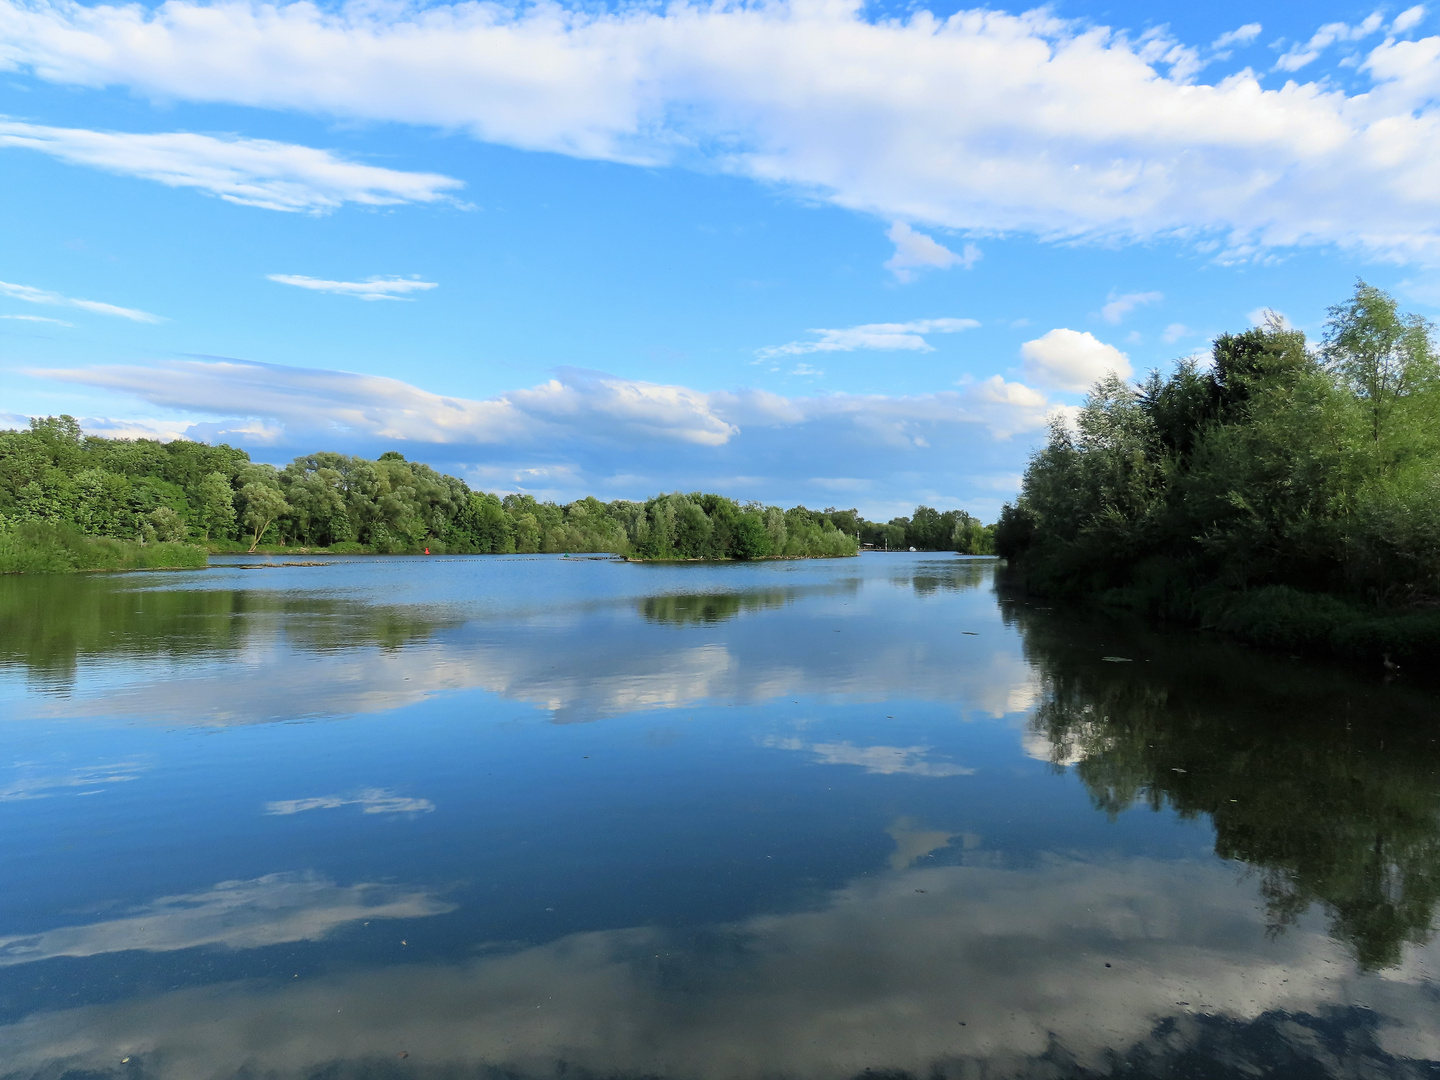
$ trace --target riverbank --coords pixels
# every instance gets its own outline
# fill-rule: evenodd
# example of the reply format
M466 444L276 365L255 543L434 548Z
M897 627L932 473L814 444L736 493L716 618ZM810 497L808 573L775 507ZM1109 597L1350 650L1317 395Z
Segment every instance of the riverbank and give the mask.
M0 574L43 574L103 571L195 569L206 567L207 551L195 545L177 542L142 543L111 538L85 536L74 530L52 524L27 522L0 526Z
M1138 614L1162 621L1213 631L1251 645L1292 654L1327 656L1369 664L1416 664L1440 659L1440 605L1423 603L1406 607L1373 605L1331 594L1307 592L1281 584L1242 590L1229 590L1213 584L1193 591L1172 588L1163 590L1134 585L1083 593L1069 592L1062 596L1028 583L1023 570L1011 570L1011 586L1021 592L1080 607L1089 606Z

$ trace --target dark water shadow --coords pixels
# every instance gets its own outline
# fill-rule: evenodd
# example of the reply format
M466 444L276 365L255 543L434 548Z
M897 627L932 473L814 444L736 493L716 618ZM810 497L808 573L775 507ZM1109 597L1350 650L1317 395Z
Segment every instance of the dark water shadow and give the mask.
M1073 767L1099 810L1114 817L1135 807L1168 808L1186 818L1207 817L1215 829L1215 854L1242 864L1256 875L1272 934L1282 934L1315 904L1325 910L1333 937L1345 943L1363 970L1400 964L1406 946L1430 942L1440 895L1440 699L1431 689L1305 660L1284 657L1193 633L1039 608L1013 597L1001 600L1006 619L1021 630L1027 659L1037 668L1043 690L1030 724L1058 768Z

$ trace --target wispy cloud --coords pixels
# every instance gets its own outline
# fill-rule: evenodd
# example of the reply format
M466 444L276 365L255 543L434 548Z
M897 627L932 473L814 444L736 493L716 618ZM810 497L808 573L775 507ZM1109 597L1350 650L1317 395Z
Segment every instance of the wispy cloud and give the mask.
M1164 293L1153 291L1152 292L1134 293L1119 295L1113 292L1109 296L1108 301L1101 309L1102 317L1111 324L1118 324L1133 310L1141 306L1162 301L1164 297Z
M280 873L243 881L224 881L202 892L162 897L115 918L88 924L61 927L43 932L0 937L0 967L67 956L84 957L131 950L166 952L208 945L249 948L321 938L340 925L361 920L426 917L454 911L454 905L439 900L426 892L370 883L340 886L313 874Z
M900 323L866 324L844 329L814 329L808 332L821 336L816 341L791 343L763 348L756 353L760 359L828 352L846 352L858 350L895 351L934 351L924 335L938 333L952 333L979 327L979 321L966 318L940 318Z
M1262 24L1255 22L1243 25L1235 30L1224 33L1212 42L1211 48L1217 50L1224 49L1234 45L1250 45L1259 35L1263 29Z
M281 211L328 212L348 202L371 206L434 202L446 199L464 183L439 174L401 171L349 161L329 151L267 140L177 132L148 134L49 127L0 119L0 147L29 148L70 163L154 181L173 187L198 188L233 203Z
M30 315L11 315L0 315L0 319L42 323L46 323L68 327L74 325L66 321L47 317Z
M361 806L365 814L383 814L432 812L435 808L434 803L427 799L403 796L387 789L370 788L348 795L332 795L291 800L272 801L266 804L266 813L270 815L291 815L316 809L335 809L347 806Z
M422 281L417 278L381 277L372 277L360 282L337 281L313 278L301 275L273 274L267 276L269 280L309 290L340 295L346 295L369 301L386 300L409 300L405 293L426 291L438 287L438 283Z
M1403 11L1395 17L1390 28L1390 32L1396 34L1408 32L1424 20L1428 10L1422 5L1415 5Z
M69 297L58 293L31 286L0 281L0 294L29 303L77 308L95 313L124 318L137 322L156 323L165 321L162 317L146 312L97 301Z
M969 270L983 257L980 250L974 243L966 243L960 254L950 250L929 236L915 230L906 223L897 221L888 229L887 236L895 244L895 252L885 265L900 282L913 281L920 269L946 269L956 266Z
M1294 72L1318 59L1323 52L1333 44L1358 41L1378 31L1384 23L1379 12L1373 13L1360 23L1352 26L1341 21L1324 25L1305 43L1295 45L1277 59L1274 68L1279 71Z
M17 768L18 775L8 782L0 785L0 802L30 800L65 795L87 795L99 793L111 784L137 780L145 767L138 761L122 762L84 767L66 772L55 772L22 763Z

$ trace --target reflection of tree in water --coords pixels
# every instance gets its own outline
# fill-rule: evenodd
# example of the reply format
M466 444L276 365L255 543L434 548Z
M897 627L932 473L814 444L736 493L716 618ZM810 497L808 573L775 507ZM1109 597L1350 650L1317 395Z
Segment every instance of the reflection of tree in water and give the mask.
M900 587L911 587L921 596L929 595L939 591L960 591L977 587L993 572L994 560L954 558L943 562L927 562L912 574L892 574L889 579L892 585Z
M199 656L235 652L255 640L281 638L294 647L315 650L339 650L378 645L392 649L425 637L451 622L414 609L283 591L216 589L144 589L132 578L51 575L0 577L0 664L22 664L34 675L63 682L72 679L80 660L109 657Z
M719 623L741 613L782 608L795 594L787 590L766 590L740 593L713 593L665 595L646 597L639 604L639 611L646 619L667 624L686 625Z
M1344 671L1322 669L1186 634L1161 635L1005 604L1006 617L1022 629L1028 658L1038 667L1046 689L1031 725L1050 742L1052 762L1073 765L1098 807L1113 815L1142 800L1156 810L1168 805L1185 818L1209 814L1216 831L1216 853L1255 868L1274 932L1280 932L1318 901L1330 915L1332 935L1348 944L1363 967L1373 969L1398 964L1404 944L1428 941L1440 892L1440 758L1434 694L1401 684L1385 685ZM1103 655L1130 656L1132 662L1105 662Z

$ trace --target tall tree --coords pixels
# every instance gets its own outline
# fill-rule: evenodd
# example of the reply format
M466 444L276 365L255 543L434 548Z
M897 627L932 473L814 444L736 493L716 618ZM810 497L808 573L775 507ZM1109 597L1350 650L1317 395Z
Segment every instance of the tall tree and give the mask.
M1369 416L1372 441L1378 447L1397 402L1435 379L1436 365L1431 339L1432 323L1415 314L1400 315L1395 298L1360 279L1350 300L1330 308L1323 348L1327 360L1365 402Z

